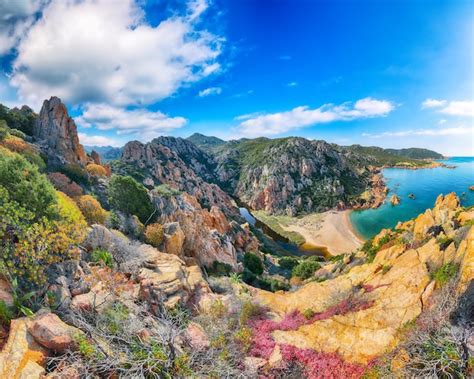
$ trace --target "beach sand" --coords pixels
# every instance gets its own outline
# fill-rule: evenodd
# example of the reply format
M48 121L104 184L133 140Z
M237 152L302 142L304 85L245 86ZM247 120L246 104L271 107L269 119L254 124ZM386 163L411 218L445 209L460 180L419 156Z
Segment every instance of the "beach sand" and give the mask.
M296 219L294 223L285 226L281 225L284 230L296 232L305 238L307 244L319 247L326 247L330 254L335 255L352 252L361 246L363 242L362 238L358 236L351 223L349 218L350 210L343 211L330 211L319 214L315 214Z

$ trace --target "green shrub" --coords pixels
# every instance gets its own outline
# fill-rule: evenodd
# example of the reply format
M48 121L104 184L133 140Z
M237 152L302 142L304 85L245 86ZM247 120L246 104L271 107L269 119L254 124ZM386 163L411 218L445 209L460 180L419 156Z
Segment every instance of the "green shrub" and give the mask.
M254 285L265 290L273 292L280 291L285 291L289 290L290 286L287 284L279 280L272 278L258 278L254 281Z
M73 181L80 184L87 186L90 184L89 179L89 177L87 171L81 166L77 164L68 164L58 168L58 171L62 172L64 174L68 177Z
M298 265L293 268L292 272L292 276L297 277L303 280L310 278L314 273L316 271L321 267L319 263L314 261L308 260L310 261L306 260L301 262Z
M112 175L107 190L109 201L112 207L129 215L136 215L144 224L153 215L154 209L147 192L146 188L131 177L127 176Z
M154 191L158 194L157 195L167 198L174 197L180 195L181 192L178 190L173 188L166 184L162 184L160 185L155 187Z
M459 269L459 265L452 263L446 263L432 273L431 278L436 281L436 282L438 286L442 286L447 283L450 279L454 278L457 274Z
M278 260L280 267L284 269L291 270L297 265L298 265L298 260L292 257L283 257Z
M260 258L255 254L248 252L244 254L244 262L243 260L244 267L256 275L260 275L264 272L264 267L262 262Z
M232 266L228 264L222 262L216 261L214 261L211 267L208 267L207 270L208 274L212 276L228 276L231 274L232 270Z
M33 165L20 155L9 151L0 147L0 186L4 187L8 193L9 200L15 202L24 207L33 214L35 219L39 220L42 216L53 217L56 212L55 207L56 201L56 197L54 188L44 175L40 173L37 167Z
M308 308L303 311L303 316L308 320L309 320L314 317L315 313L312 309Z
M20 138L24 140L26 138L26 134L21 131L17 129L10 129L9 132L10 135Z
M111 253L104 249L94 249L91 254L91 258L92 262L104 264L104 265L109 267L113 267L113 257Z

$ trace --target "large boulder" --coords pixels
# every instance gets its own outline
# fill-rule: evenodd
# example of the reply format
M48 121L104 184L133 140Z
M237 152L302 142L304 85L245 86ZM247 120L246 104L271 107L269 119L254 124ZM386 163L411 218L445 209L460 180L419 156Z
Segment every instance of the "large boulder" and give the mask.
M63 322L58 316L52 313L44 313L36 316L30 323L28 327L28 331L39 344L48 349L60 353L62 353L69 349L73 348L75 344L75 340L78 335L83 334L80 330Z
M185 235L180 226L178 222L170 222L172 223L167 223L163 225L164 238L163 245L163 249L166 253L175 255L179 256L183 256L183 247L185 239Z

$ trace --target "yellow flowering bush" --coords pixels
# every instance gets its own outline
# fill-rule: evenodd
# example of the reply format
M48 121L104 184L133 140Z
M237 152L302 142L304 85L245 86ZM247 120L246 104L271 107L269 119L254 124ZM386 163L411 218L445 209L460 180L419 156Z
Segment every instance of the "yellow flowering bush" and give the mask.
M106 219L108 216L108 211L104 210L98 201L93 197L89 195L84 195L77 198L76 201L78 207L86 219L88 224L90 225L98 223L99 224L104 224Z
M87 172L92 176L103 177L107 176L107 170L101 165L90 163L92 164L88 164L86 167Z

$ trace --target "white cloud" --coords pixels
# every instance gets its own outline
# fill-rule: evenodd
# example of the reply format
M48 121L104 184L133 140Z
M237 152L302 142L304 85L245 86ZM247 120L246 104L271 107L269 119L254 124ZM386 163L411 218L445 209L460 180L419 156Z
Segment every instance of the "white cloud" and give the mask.
M448 121L445 119L440 119L438 122L439 125L442 125L446 123Z
M223 39L205 30L197 30L197 20L207 7L207 1L200 0L189 3L187 12L183 15L174 15L154 27L146 22L143 11L134 0L82 0L53 0L43 9L42 16L21 39L18 46L18 55L13 65L11 84L18 88L20 99L36 106L44 99L54 94L67 102L75 104L85 102L105 102L121 106L153 103L171 95L184 85L197 81L218 71L220 67L218 60Z
M80 127L87 128L94 127L99 130L114 130L118 135L129 134L135 134L138 139L145 141L166 133L168 133L183 126L188 122L184 117L169 117L161 112L157 111L155 112L144 109L140 109L126 110L121 108L103 104L89 104L84 107L82 115L76 118L76 122Z
M474 101L451 101L447 106L440 110L441 113L449 115L462 116L474 116Z
M444 100L426 99L422 104L422 109L431 108L436 108L440 114L441 113L453 116L474 116L474 101L450 101Z
M298 85L298 83L294 81L290 82L286 85L289 87L293 87Z
M0 55L8 53L18 42L35 20L35 15L41 8L44 4L46 0L2 0L0 3Z
M431 108L437 108L445 105L448 102L445 100L440 100L427 98L422 104L422 109Z
M211 87L200 91L198 95L200 97L204 97L221 94L222 92L222 88L218 87Z
M239 124L240 131L245 135L250 137L278 135L292 130L320 123L326 123L334 121L344 121L361 118L382 117L387 115L395 109L395 105L389 101L370 98L364 98L353 103L346 103L336 106L332 104L327 104L315 109L311 109L306 106L297 107L289 111L270 114L263 114L248 118ZM246 114L239 119L245 118Z
M471 135L471 137L474 137L474 128L466 126L460 126L456 127L452 127L435 129L405 130L406 131L384 132L379 134L363 133L362 135L363 137L376 138L397 137L420 136L456 136Z
M105 136L94 135L90 136L83 133L78 133L79 140L82 145L93 146L109 146L118 147L122 146L122 144L116 140Z

